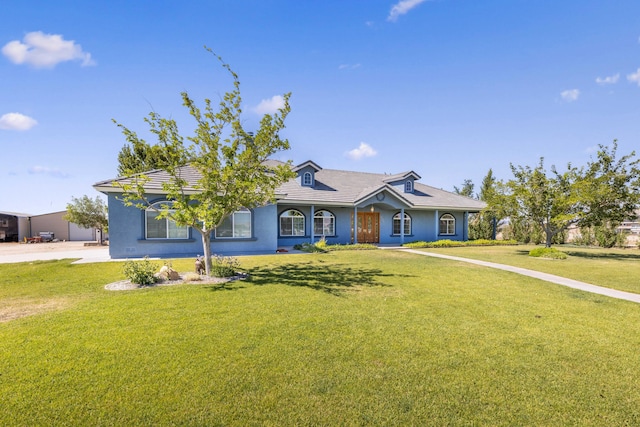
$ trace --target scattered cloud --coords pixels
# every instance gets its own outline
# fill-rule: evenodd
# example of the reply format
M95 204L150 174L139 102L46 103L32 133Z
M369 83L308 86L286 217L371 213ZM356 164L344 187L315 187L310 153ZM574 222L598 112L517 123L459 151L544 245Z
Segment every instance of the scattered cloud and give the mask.
M353 160L359 160L364 157L372 157L376 155L377 151L375 150L369 145L364 142L360 142L360 144L358 148L349 151L344 154L348 157Z
M339 70L353 70L361 67L361 64L359 63L355 64L342 64L338 66Z
M57 178L68 178L69 174L54 168L50 168L41 166L32 166L28 171L29 174L41 174Z
M391 10L387 18L387 21L396 22L399 16L404 15L417 6L427 0L401 0L391 8Z
M12 62L16 64L27 64L37 68L53 68L60 62L79 60L82 66L89 66L97 64L92 59L90 53L83 51L81 46L72 40L64 40L63 35L49 34L45 34L40 31L27 33L24 37L23 42L15 40L8 43L2 47L2 53Z
M570 90L566 90L560 93L562 99L567 102L572 102L577 100L581 92L577 89L572 89Z
M271 98L263 100L253 109L256 113L261 115L266 114L273 114L277 113L279 109L284 108L285 104L283 96L280 95L276 95Z
M28 130L37 125L37 121L31 117L18 113L8 113L0 116L0 129L9 130L13 130L24 131Z
M627 76L628 81L637 83L639 87L640 85L640 68L638 68L636 72L628 75Z
M605 85L614 84L618 82L620 75L619 73L616 74L611 76L603 77L605 78L597 77L595 82L601 85Z

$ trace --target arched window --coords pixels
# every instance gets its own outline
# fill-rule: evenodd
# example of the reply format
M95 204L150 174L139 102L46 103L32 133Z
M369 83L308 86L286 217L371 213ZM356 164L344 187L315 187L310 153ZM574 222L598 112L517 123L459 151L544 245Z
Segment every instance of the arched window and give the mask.
M455 217L451 214L445 214L440 217L439 226L439 235L455 235Z
M302 185L305 186L311 186L312 184L312 174L309 172L305 172L303 175L303 181Z
M290 209L281 213L279 218L280 232L280 236L305 236L305 219L304 215L300 212L294 209Z
M401 212L395 214L393 218L393 235L401 235ZM411 218L406 212L404 215L404 235L411 235Z
M413 182L409 180L408 179L405 183L405 193L412 193L413 191Z
M314 213L314 236L335 236L335 219L334 215L330 212L326 210L320 210Z
M215 229L215 238L248 238L252 237L251 224L251 210L244 208L242 208L225 219L220 226Z
M188 226L177 226L175 222L166 218L159 218L160 213L159 211L172 206L172 202L164 201L155 203L145 210L145 239L185 239L189 237L189 230ZM169 209L169 212L174 212L173 210Z

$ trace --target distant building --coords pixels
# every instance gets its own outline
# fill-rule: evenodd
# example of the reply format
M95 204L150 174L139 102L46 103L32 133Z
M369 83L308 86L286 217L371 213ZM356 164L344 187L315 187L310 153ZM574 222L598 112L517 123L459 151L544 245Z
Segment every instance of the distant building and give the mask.
M14 242L23 241L27 238L45 236L48 238L60 241L95 241L99 239L99 230L94 228L84 229L75 224L63 219L66 211L61 211L38 215L32 215L23 213L5 212L0 212L0 242Z

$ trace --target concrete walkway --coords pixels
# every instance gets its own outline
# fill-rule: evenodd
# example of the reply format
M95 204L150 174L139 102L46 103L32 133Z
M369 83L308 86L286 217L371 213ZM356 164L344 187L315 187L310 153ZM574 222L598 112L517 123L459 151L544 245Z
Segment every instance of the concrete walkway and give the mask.
M640 303L640 294L631 293L594 285L555 275L507 265L490 262L435 253L396 247L394 248L382 248L385 249L394 249L421 255L463 262L479 265L511 272L561 285L591 293L607 296L613 298L620 299L637 303Z

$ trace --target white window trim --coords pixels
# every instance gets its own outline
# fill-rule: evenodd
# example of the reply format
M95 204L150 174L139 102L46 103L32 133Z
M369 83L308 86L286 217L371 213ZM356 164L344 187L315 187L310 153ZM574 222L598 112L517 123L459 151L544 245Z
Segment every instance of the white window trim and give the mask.
M401 212L397 212L392 218L392 235L396 236L400 236L402 234L400 233L395 233L395 221L400 221L401 223ZM407 213L405 211L405 221L404 226L409 228L409 232L405 231L404 235L411 235L412 227L412 221L411 216ZM402 224L399 225L402 226Z
M441 216L439 220L439 235L455 235L456 221L456 219L454 215L447 213ZM447 224L445 232L442 232L442 221L446 221ZM449 229L451 225L453 230L450 233Z
M302 185L305 186L312 186L313 184L313 178L311 173L309 172L305 172L303 175L302 181Z
M281 213L278 217L278 228L279 236L286 237L302 237L306 235L306 218L303 213L296 209L287 209ZM282 234L282 218L291 218L291 234ZM295 227L293 227L293 218L302 218L303 224L302 231L304 232L301 234L294 234ZM291 212L295 212L301 215L289 216L284 216Z
M252 238L253 234L252 221L253 219L251 210L244 208L239 210L232 213L229 217L231 220L231 228L232 236L217 236L217 227L214 234L216 239L247 239ZM237 236L236 233L236 217L235 219L236 214L243 215L249 215L249 236Z
M334 214L327 210L324 209L314 212L313 224L313 228L314 236L323 236L332 237L336 235L336 219ZM323 233L315 233L315 222L316 218L322 219L324 224L324 218L330 218L323 215L325 212L329 214L332 221L332 229L333 229L331 234L325 234L323 225Z
M408 179L405 183L405 193L412 193L413 191L413 182L409 180Z
M169 205L172 202L163 201L154 203L149 207L145 211L144 217L145 219L145 228L144 226L145 238L147 240L181 240L189 238L189 226L179 227L176 225L176 229L184 229L186 233L186 236L174 237L169 237L169 224L170 222L175 224L175 222L168 218L163 218L165 221L165 237L148 237L148 223L149 219L147 213L150 212L158 212L161 210L154 208L152 206L165 204ZM169 212L175 212L175 210L169 210Z

